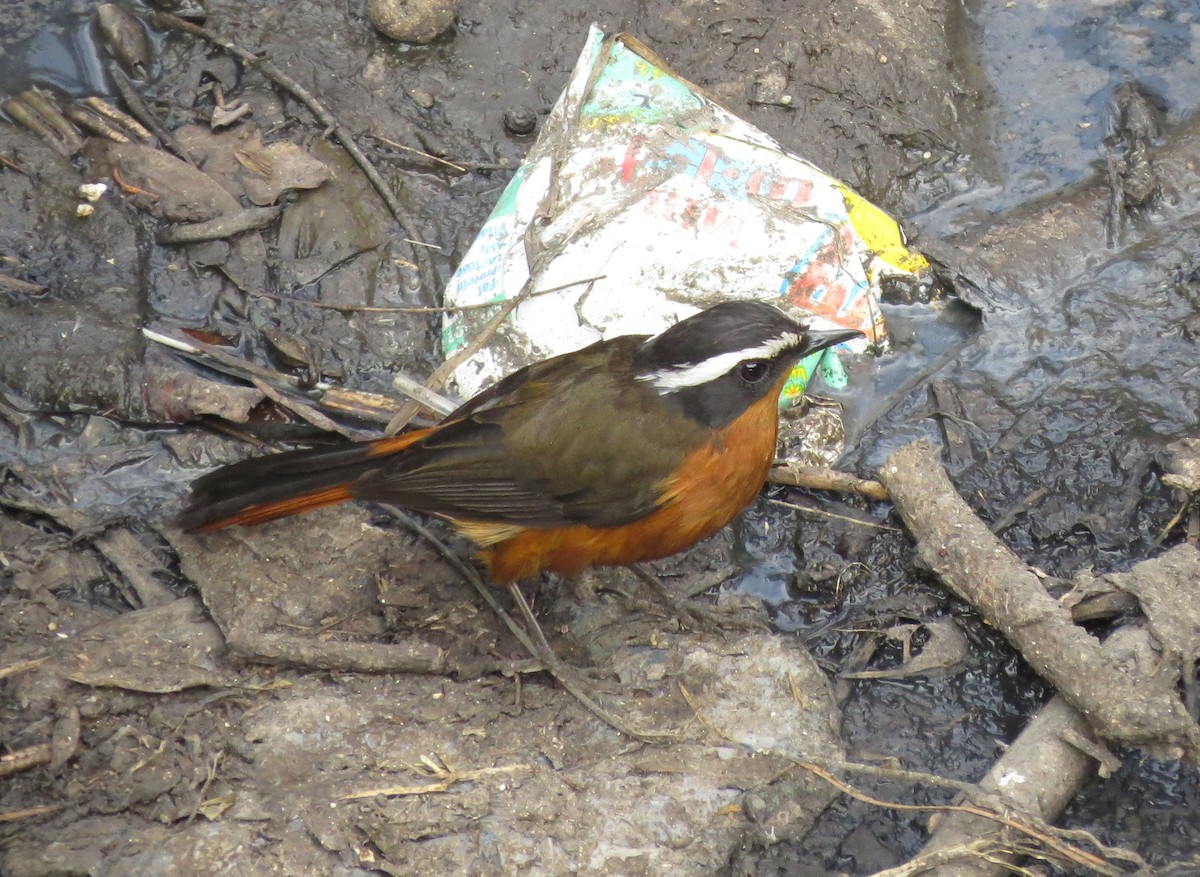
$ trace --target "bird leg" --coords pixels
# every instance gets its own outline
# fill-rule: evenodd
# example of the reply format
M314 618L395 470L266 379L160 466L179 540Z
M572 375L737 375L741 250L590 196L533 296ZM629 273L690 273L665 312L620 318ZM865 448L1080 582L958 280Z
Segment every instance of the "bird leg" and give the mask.
M507 587L519 612L523 619L528 633L532 637L538 653L534 656L548 665L558 662L558 660L543 631L523 593L517 584L511 583Z

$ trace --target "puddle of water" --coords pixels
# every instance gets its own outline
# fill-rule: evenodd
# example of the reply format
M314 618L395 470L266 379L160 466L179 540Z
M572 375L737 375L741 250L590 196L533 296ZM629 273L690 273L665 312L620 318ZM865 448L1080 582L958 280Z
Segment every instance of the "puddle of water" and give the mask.
M1 15L12 20L0 27L0 81L4 96L10 96L31 85L47 86L76 98L108 93L108 84L101 52L96 43L92 7L80 10L56 3L47 5L45 18L38 20L29 9L9 10Z
M1192 0L1151 0L1147 2L1093 2L1086 0L1047 3L1040 0L975 0L967 5L978 39L978 60L994 94L990 111L991 143L1001 179L971 186L914 219L927 233L945 236L1039 195L1086 177L1102 154L1114 92L1131 78L1166 104L1169 122L1188 116L1200 91L1200 10Z

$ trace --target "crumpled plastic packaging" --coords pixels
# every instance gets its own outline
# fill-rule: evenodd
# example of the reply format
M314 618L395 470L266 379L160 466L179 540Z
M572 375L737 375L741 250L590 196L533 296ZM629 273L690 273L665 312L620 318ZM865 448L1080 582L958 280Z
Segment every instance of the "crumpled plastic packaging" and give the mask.
M794 154L671 71L653 52L627 34L606 36L594 26L571 77L536 141L448 284L444 303L452 307L523 298L495 335L457 368L453 378L465 398L527 363L622 334L655 333L705 307L727 299L756 298L775 304L817 329L855 328L867 335L839 347L856 352L887 346L887 329L879 307L880 283L890 277L923 284L930 268L924 257L906 248L897 222L840 182ZM480 333L497 312L493 307L450 312L443 325L443 348L448 357ZM800 362L783 396L797 398L817 367L832 388L846 381L833 350Z

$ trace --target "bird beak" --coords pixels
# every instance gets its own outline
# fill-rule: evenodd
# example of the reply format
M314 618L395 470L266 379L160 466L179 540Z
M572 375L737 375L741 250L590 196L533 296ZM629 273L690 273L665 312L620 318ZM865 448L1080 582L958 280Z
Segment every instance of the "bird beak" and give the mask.
M812 354L856 337L863 336L863 332L855 330L832 330L830 331L812 331L806 332L804 338L805 342L801 352L801 357L806 357Z

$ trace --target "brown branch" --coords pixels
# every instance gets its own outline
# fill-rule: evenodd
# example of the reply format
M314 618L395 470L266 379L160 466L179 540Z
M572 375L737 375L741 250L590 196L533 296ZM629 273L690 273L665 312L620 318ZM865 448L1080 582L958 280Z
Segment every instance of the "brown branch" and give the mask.
M0 778L52 762L53 755L51 743L39 744L9 753L0 756Z
M774 465L768 475L768 482L782 485L829 491L856 493L870 499L885 501L889 499L888 492L880 482L860 479L853 475L828 468L787 463Z
M892 453L880 471L880 478L917 543L918 554L948 588L975 607L989 625L999 629L1039 675L1051 682L1104 738L1127 745L1178 747L1193 760L1200 759L1200 729L1183 706L1168 675L1131 667L1103 651L1100 642L1072 622L1069 611L1046 592L1040 579L999 541L958 495L941 465L936 451L927 442L915 442Z

